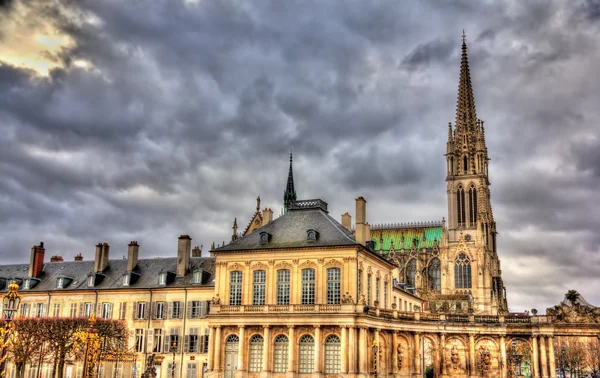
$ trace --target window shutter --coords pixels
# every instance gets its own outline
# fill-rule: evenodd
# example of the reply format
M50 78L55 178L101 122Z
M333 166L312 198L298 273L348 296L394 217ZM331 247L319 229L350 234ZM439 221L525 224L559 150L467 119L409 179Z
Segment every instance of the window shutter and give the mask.
M192 318L192 301L188 301L187 304L187 317L188 319Z
M185 335L184 338L184 352L190 352L189 347L189 335Z
M171 340L171 336L173 333L173 329L169 329L169 334L166 334L164 337L163 353L169 353L170 351Z
M199 354L203 354L204 352L205 339L205 335L201 335L200 337L199 335L198 346L198 352Z
M143 302L145 303L144 310L143 318L144 320L148 320L149 314L149 302Z
M182 347L181 344L182 340L181 329L179 328L175 328L175 335L179 336L176 338L178 339L176 351L178 353L180 352Z
M209 349L210 341L210 335L208 334L207 334L203 336L205 336L205 345L203 353L208 353Z
M201 301L200 304L200 317L202 318L206 317L207 313L208 303L208 301Z
M96 316L97 318L101 318L103 314L102 311L102 303L100 302L99 301L96 305Z
M155 320L157 315L157 302L152 302L151 305L151 312L150 317Z
M137 302L133 302L132 319L135 320L137 319Z
M109 308L108 315L111 320L113 317L113 303L110 303L109 306Z
M148 329L147 332L147 345L146 352L148 353L152 353L153 351L154 330L155 329Z
M77 314L81 317L85 316L84 315L84 303L82 302L80 302L79 307L79 314Z
M168 306L167 313L165 317L167 319L169 319L173 317L173 302L168 302Z

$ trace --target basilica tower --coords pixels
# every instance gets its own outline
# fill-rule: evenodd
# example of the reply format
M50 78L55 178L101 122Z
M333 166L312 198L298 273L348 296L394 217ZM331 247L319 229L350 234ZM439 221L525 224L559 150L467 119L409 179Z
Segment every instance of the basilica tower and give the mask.
M485 138L484 122L477 118L468 61L466 39L463 33L462 51L455 124L449 123L446 157L447 164L448 225L446 234L446 256L448 264L448 273L454 272L446 281L456 294L469 294L473 296L474 311L481 313L495 313L506 310L505 292L501 276L501 270L496 248L496 227L490 201L490 184L488 170L488 156Z

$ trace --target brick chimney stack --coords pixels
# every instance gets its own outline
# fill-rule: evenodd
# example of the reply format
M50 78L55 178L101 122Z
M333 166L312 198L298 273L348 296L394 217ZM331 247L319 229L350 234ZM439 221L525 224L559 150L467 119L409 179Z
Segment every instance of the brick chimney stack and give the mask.
M44 247L44 243L40 242L39 246L35 245L32 247L31 252L29 268L28 275L30 277L38 277L42 271L44 262L43 263L45 250Z
M202 253L202 246L195 246L192 250L192 257L201 257Z
M80 253L74 257L74 261L79 262L83 261L83 257L81 253Z
M64 261L62 257L63 256L55 255L53 256L51 256L50 261L51 263L62 262Z
M343 227L347 229L349 231L351 231L351 219L352 219L351 215L347 212L341 216L342 223Z
M366 245L367 238L368 228L366 220L366 200L361 196L356 199L356 229L355 234L356 242L362 245Z
M189 267L189 263L191 251L191 244L192 238L188 235L181 235L178 239L177 264L176 276L183 276L186 274Z
M265 208L263 211L263 221L262 226L263 226L271 222L273 218L273 213L272 209L268 208Z
M139 244L135 241L131 241L128 245L128 254L127 267L127 271L131 271L136 267L138 262L139 248Z
M103 272L108 265L109 255L109 248L110 248L108 243L104 242L105 243L98 243L96 246L95 256L94 271L97 272Z

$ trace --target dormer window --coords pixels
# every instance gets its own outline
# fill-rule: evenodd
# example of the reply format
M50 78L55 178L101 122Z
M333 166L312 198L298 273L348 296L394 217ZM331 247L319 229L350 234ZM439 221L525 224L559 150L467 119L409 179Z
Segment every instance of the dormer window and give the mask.
M25 279L25 280L23 284L23 290L29 290L30 288L30 279Z
M60 289L64 288L64 279L65 278L61 277L57 279L56 289Z
M193 273L193 284L201 284L202 282L203 270L201 269L196 269Z
M167 281L167 272L161 272L159 275L159 285L164 286L166 285Z
M307 242L314 242L316 241L318 237L318 233L317 231L313 229L309 229L308 231L307 229Z
M123 286L129 286L130 284L130 278L132 276L128 273L123 276Z
M260 233L260 243L261 245L265 245L268 244L270 236L270 234L264 231Z
M90 275L88 278L88 287L93 287L94 285L95 277L94 275Z

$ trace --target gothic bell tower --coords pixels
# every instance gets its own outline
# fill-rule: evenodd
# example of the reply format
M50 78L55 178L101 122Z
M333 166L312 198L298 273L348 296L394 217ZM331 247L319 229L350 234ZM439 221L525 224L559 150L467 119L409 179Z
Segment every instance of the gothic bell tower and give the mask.
M448 224L447 231L448 291L458 294L470 294L473 298L473 308L475 312L488 314L506 310L505 290L501 277L500 263L496 249L496 226L491 207L488 165L489 161L485 139L484 122L477 118L468 61L466 38L463 31L462 42L462 51L455 124L448 123L448 136L446 156L447 165Z

